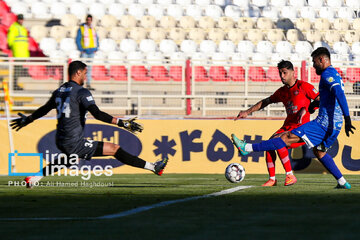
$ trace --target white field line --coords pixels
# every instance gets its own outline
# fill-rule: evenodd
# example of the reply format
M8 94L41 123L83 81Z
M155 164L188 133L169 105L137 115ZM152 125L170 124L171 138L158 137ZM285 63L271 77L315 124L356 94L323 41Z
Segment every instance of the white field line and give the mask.
M140 207L113 214L96 217L49 217L27 218L0 218L0 221L54 221L75 220L95 220L114 219L123 217L131 215L150 210L155 208L162 207L178 203L186 202L194 200L219 196L229 194L234 192L253 187L251 186L238 186L236 187L209 194L204 195L185 198L181 199L165 201L158 203L150 205Z

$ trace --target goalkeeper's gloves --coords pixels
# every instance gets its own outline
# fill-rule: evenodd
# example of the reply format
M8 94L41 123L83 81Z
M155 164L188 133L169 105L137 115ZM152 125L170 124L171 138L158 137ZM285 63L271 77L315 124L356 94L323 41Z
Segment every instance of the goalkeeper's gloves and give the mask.
M15 129L17 131L21 129L23 127L24 127L33 121L31 117L27 117L23 114L22 113L18 113L18 114L20 117L21 118L14 119L12 120L10 125L12 129Z
M314 113L317 108L319 108L320 102L321 101L315 100L311 102L308 108L309 113L312 114Z
M136 122L135 121L137 117L132 118L127 120L124 120L118 119L118 123L116 124L120 127L124 127L127 130L133 133L140 132L144 129L142 125Z
M349 135L350 131L353 135L354 133L352 129L356 130L356 129L353 125L352 127L351 120L350 116L346 116L344 117L345 121L345 131L348 138L350 134Z

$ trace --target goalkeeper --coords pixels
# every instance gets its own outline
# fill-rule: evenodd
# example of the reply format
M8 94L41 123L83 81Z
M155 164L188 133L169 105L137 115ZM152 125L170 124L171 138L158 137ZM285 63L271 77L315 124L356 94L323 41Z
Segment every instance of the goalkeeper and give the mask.
M11 127L17 131L37 119L45 115L51 110L56 108L58 121L56 135L56 145L61 151L69 156L71 154L77 154L79 158L89 160L94 156L113 156L118 160L125 164L135 167L142 168L152 171L157 175L161 175L169 159L165 158L154 163L145 161L124 151L120 146L112 143L89 140L84 137L85 116L88 111L98 120L116 125L134 133L143 131L143 126L132 119L126 120L115 118L99 109L96 104L90 91L82 87L86 79L87 65L80 61L73 61L68 66L69 81L60 86L52 95L46 104L37 109L34 113L27 117L22 114L18 114L22 117L12 120ZM28 187L31 187L43 177L37 176L30 176L25 179ZM46 167L43 170L43 176L50 173L46 173Z

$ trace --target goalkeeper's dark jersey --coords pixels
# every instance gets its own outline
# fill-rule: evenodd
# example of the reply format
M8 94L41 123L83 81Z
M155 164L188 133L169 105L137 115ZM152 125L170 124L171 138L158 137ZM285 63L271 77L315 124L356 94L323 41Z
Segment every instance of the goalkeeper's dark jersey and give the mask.
M69 81L60 86L52 95L50 100L54 102L56 106L58 123L57 125L56 140L57 144L66 145L68 146L74 143L78 143L79 141L84 139L84 129L86 117L87 108L91 105L95 104L95 102L90 91L84 88L73 81Z

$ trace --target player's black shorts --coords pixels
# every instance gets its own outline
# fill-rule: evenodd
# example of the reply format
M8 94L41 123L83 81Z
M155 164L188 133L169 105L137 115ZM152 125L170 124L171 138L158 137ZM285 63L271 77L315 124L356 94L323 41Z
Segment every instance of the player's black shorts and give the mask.
M96 152L99 152L98 146L100 142L100 144L102 149L102 142L87 139L83 139L73 144L67 144L57 143L58 148L66 154L69 155L73 154L77 154L79 159L90 160Z

